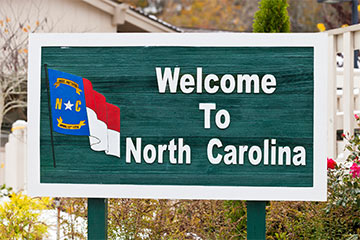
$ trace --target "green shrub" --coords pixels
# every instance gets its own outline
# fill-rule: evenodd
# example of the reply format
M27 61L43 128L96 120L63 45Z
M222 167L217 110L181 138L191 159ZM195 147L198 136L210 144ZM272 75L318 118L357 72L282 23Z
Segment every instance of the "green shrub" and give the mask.
M232 232L229 232L232 237L232 239L246 239L247 219L246 202L244 201L226 200L228 201L224 201L225 212L225 217L235 227L229 229Z
M268 239L325 239L320 237L323 229L321 217L324 211L323 210L326 205L325 203L303 202L272 202L268 208L267 221L267 233Z
M19 192L20 193L11 193L8 195L9 199L7 200L3 200L0 206L0 239L44 239L47 235L48 226L45 221L41 220L41 214L43 210L51 209L51 198L31 198Z
M262 33L273 33L286 32L290 32L290 23L287 8L288 7L287 0L262 0L259 4L259 10L255 13L253 27L253 32Z

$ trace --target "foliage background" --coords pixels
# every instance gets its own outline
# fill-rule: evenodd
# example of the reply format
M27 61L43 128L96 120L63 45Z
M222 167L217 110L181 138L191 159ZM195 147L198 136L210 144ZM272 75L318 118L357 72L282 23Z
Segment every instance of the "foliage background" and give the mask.
M252 32L253 17L258 8L259 0L203 0L199 1L189 0L119 0L125 2L142 9L146 12L154 15L176 26L192 29L214 29L230 31L239 31ZM345 24L350 25L351 21L351 3L347 2L332 4L321 4L314 0L287 0L289 5L288 9L291 25L291 32L318 32L317 23L324 23L326 29L331 29L339 27Z

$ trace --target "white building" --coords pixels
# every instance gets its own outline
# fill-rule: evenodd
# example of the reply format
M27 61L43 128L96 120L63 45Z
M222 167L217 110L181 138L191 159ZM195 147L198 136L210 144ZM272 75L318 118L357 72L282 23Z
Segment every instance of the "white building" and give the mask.
M44 25L46 25L44 31L58 32L181 32L181 30L171 25L132 7L127 4L112 0L22 0L2 0L0 15L0 19L6 19L6 17L13 21L22 22L29 19L29 23L35 23L38 21L45 21Z

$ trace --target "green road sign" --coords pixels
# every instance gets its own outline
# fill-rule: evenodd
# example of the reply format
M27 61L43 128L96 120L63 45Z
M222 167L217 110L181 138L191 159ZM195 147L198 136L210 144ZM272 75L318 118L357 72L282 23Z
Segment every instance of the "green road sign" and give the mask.
M326 94L327 38L325 34L34 34L30 38L29 95L29 192L34 195L102 197L181 198L200 199L287 200L326 200Z

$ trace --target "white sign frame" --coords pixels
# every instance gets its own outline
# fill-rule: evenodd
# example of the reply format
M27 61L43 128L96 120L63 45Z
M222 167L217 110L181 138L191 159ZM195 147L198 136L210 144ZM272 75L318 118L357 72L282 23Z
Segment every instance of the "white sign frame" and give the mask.
M327 123L326 119L327 113L327 74L328 60L327 53L328 38L326 33L257 34L247 33L164 33L96 34L30 34L29 41L28 101L28 145L27 158L28 194L32 196L73 197L104 198L145 198L168 199L205 199L272 200L317 201L326 201L327 195L327 172L326 149ZM41 68L41 48L49 46L80 46L85 47L98 46L170 46L237 47L314 47L314 146L313 187L252 187L218 186L137 185L101 184L52 184L40 182L40 90Z

